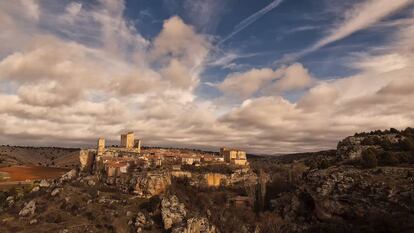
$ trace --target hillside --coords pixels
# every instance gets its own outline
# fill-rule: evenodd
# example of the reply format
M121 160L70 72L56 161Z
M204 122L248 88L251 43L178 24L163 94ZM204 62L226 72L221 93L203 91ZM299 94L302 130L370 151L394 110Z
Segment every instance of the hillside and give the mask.
M4 146L0 146L0 167L12 165L27 165L42 166L65 167L74 167L78 165L79 161L79 149L75 148L44 147L32 147L10 146L6 146L2 145Z

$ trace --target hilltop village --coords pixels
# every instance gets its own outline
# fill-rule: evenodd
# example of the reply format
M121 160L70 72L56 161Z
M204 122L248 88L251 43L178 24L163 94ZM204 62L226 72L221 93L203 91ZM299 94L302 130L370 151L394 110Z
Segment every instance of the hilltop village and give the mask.
M167 149L141 148L142 139L135 139L134 132L130 132L121 135L119 146L106 147L104 138L97 139L97 147L93 149L84 149L80 151L79 159L81 172L98 177L100 181L106 184L114 186L125 192L133 192L141 197L149 198L155 195L161 194L171 183L171 179L178 178L185 178L193 185L197 186L214 187L233 184L238 182L242 183L249 182L253 184L256 183L256 174L251 171L246 155L245 151L235 149L221 148L219 154L190 150ZM237 199L248 199L248 197L234 197Z
M58 176L31 179L0 193L0 232L57 232L61 233L88 232L152 233L156 232L179 233L314 233L351 232L355 233L382 232L414 233L414 129L410 128L400 131L392 128L388 130L354 134L340 141L335 150L275 156L247 156L242 150L222 148L217 152L207 152L188 149L169 149L143 147L142 139L136 139L133 132L122 134L118 146L105 146L105 138L99 138L95 148L77 150L67 149L68 155L57 156L65 149L2 147L3 159L3 187L11 184L6 181L14 178L13 169L26 169L21 166L9 166L11 162L25 163L22 152L36 152L36 158L53 156L54 167L36 166L36 170L41 172L53 170ZM27 166L32 162L33 153L28 153ZM72 164L74 159L79 162L76 166L65 166Z

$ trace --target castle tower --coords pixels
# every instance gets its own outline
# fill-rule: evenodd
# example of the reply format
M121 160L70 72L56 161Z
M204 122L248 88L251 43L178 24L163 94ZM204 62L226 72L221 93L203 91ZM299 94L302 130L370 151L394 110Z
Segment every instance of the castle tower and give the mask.
M134 134L133 132L129 132L126 134L121 134L121 144L120 146L124 148L131 149L134 147Z
M103 138L99 138L97 144L97 154L98 156L102 156L105 150L105 139Z

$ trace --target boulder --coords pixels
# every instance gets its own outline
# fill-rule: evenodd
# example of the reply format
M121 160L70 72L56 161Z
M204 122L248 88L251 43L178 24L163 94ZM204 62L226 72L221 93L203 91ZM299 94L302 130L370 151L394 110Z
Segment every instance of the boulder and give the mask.
M33 192L37 192L41 189L39 188L41 187L37 186L35 187L31 190L32 194Z
M77 176L77 171L74 169L71 170L63 175L61 177L59 181L61 182L68 181L75 179Z
M35 200L31 200L29 203L25 204L25 205L21 211L19 212L19 216L23 216L24 218L24 216L33 215L36 209L36 204Z
M61 188L56 188L51 192L51 196L55 196L59 194L61 190Z
M174 195L172 196L164 197L161 202L161 213L164 226L166 230L170 229L175 225L181 223L186 216L187 213L184 204L179 202L178 197Z
M137 227L141 227L145 226L146 222L147 222L146 219L145 215L141 212L138 212L135 222L135 226Z
M44 188L46 188L50 186L50 183L47 181L43 179L44 180L41 180L40 184L39 182L39 187Z
M13 206L15 202L14 197L13 196L9 196L8 198L7 196L6 202L7 202L9 207Z
M93 180L89 180L88 183L89 186L95 186L96 184L97 183Z

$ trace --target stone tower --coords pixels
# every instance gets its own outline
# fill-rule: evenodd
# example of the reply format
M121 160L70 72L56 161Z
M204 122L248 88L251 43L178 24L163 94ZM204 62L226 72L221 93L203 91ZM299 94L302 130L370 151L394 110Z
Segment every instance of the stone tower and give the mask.
M134 134L133 132L129 132L126 134L121 134L121 144L120 146L124 148L131 149L134 147Z
M102 156L105 150L105 139L103 138L99 138L97 144L97 156Z

